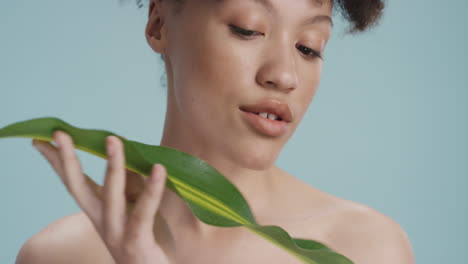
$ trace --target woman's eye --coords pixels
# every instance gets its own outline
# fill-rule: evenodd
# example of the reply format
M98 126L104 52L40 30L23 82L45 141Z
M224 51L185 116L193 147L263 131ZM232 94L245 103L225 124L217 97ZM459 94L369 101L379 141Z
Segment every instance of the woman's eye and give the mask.
M257 34L258 35L263 35L262 33L251 30L244 29L233 25L231 23L230 27L233 32L240 35L244 37L249 37L255 35L256 32ZM306 55L314 58L316 57L322 60L323 60L322 55L317 51L313 49L311 49L305 46L299 45L296 46Z
M319 59L323 60L322 55L317 51L301 45L298 45L298 47L304 54L309 56L321 58Z
M234 33L249 37L255 35L253 34L258 33L257 35L262 35L262 33L251 30L244 29L233 25L229 25L231 29Z

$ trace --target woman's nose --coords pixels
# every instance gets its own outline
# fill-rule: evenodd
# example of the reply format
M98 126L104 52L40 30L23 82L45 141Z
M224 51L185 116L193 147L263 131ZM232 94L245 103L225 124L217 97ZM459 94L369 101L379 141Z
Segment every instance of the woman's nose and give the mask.
M258 72L257 77L257 82L264 87L268 88L271 87L282 91L289 92L293 90L297 87L298 77L297 79L296 63L294 54L290 48L285 47L285 45L276 45L277 49L270 49L270 51L272 55L265 58L264 62Z

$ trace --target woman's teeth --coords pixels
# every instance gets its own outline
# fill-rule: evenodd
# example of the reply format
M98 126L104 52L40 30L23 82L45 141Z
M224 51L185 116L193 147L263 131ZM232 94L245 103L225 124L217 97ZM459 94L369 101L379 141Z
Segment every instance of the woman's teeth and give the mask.
M261 116L265 118L267 118L271 120L281 120L278 118L279 117L275 115L270 113L263 112L261 113L254 113Z

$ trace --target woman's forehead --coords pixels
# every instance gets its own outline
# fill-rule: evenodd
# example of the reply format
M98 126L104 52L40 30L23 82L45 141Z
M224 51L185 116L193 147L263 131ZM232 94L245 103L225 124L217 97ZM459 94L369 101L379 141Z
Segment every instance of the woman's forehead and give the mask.
M271 13L278 13L278 11L274 4L272 0L211 0L212 4L214 2L215 4L220 5L234 4L245 3L245 2L250 3L256 4L263 7L268 11ZM320 8L325 3L333 3L333 0L307 0L311 6L311 7ZM290 0L283 0L286 1L292 1ZM327 4L325 7L328 6ZM296 1L298 0L293 0Z
M271 4L271 1L269 0L211 0L217 3L223 3L231 1L241 2L244 1L256 2L261 3ZM323 3L333 1L331 0L309 0L312 4L321 6Z

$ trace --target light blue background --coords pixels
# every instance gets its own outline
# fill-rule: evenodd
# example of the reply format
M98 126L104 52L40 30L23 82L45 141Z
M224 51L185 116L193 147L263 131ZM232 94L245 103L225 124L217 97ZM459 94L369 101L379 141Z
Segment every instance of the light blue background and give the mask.
M418 263L466 263L468 230L467 225L468 127L467 104L468 90L467 53L468 41L466 12L468 5L466 1L453 0L449 3L433 0L388 0L382 23L371 32L356 36L344 35L345 25L335 16L337 27L326 51L323 78L319 89L301 125L283 151L278 161L280 167L320 189L338 196L365 204L394 219L408 232ZM65 0L22 1L0 0L0 127L16 122L38 117L55 116L82 128L107 129L135 140L152 144L159 144L164 119L165 93L161 87L162 63L158 55L149 48L144 37L147 9L138 10L134 4L119 5L117 1ZM27 239L55 220L80 210L43 157L31 147L29 138L0 139L1 186L0 263L13 263L18 250ZM101 183L105 168L104 160L80 151L79 155L86 172Z

